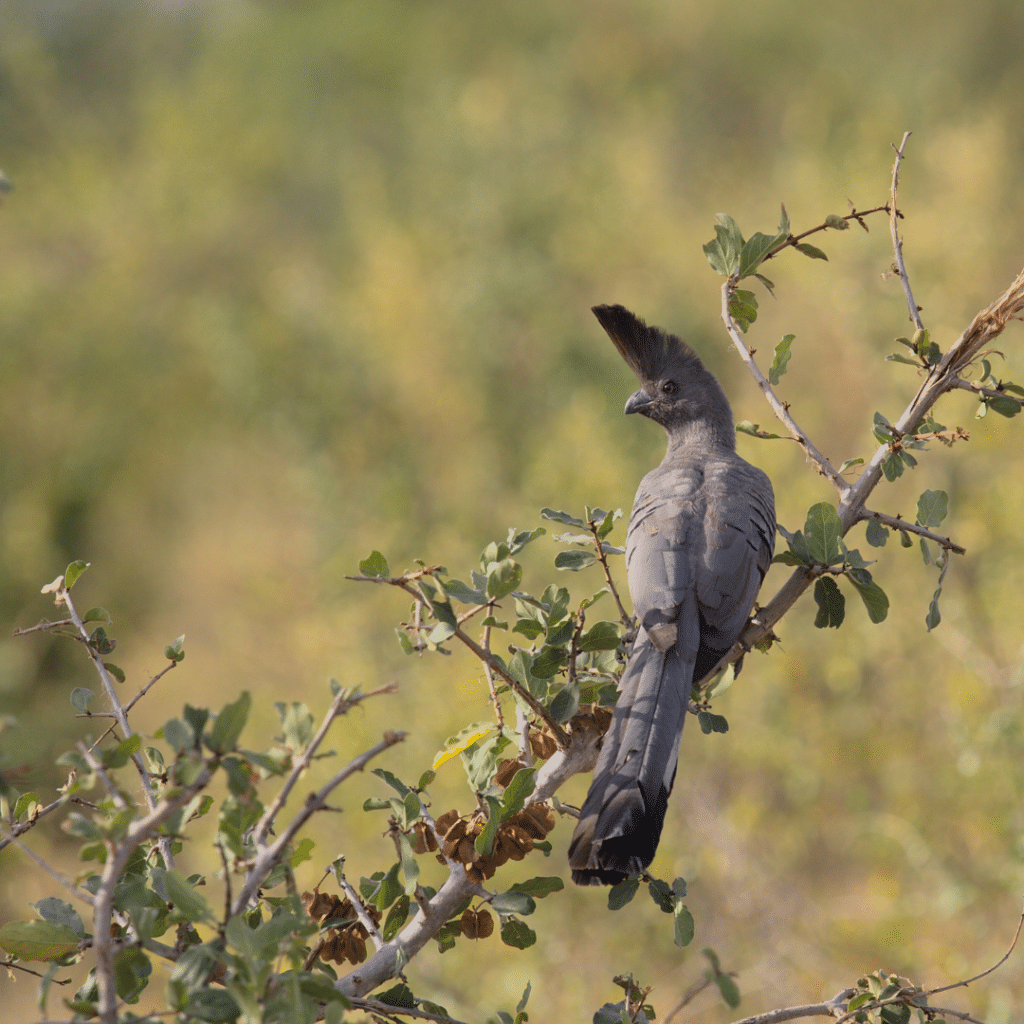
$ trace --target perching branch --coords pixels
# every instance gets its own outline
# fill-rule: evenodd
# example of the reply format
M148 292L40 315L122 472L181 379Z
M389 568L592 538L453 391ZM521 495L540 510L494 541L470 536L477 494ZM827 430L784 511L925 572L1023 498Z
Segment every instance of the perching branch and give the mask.
M904 155L904 149L912 132L906 131L898 148L894 147L896 153L891 182L890 205L890 227L897 271L905 294L911 319L917 329L924 329L919 313L920 308L914 299L902 252L902 240L899 235L898 226L897 195L899 176L899 167Z
M845 1005L857 992L853 989L846 989L826 1001L821 1003L790 1007L767 1012L747 1017L733 1023L736 1024L778 1024L785 1021L806 1017L821 1016L832 1016L841 1018L845 1011Z

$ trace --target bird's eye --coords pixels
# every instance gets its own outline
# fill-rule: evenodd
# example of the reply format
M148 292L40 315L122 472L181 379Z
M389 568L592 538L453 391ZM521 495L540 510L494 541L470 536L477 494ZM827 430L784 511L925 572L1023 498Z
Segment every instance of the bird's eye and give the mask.
M670 395L675 393L677 389L677 386L675 382L671 380L667 380L660 386L663 393Z

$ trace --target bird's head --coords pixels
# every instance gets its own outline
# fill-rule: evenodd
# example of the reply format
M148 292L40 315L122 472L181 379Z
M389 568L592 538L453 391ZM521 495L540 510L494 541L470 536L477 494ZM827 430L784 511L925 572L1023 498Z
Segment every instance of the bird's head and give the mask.
M626 414L639 413L659 423L672 435L696 425L706 426L721 443L734 446L734 438L731 409L717 380L692 349L677 337L647 323L620 305L593 306L593 312L626 362L635 373L642 386L628 398L624 410Z

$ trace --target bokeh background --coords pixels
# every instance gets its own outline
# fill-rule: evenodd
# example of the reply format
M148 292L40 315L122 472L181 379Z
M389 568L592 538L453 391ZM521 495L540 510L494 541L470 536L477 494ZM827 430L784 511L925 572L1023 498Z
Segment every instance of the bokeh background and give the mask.
M408 609L400 596L344 580L373 547L400 569L419 556L465 577L486 542L539 522L539 508L629 507L638 478L661 457L659 429L620 414L634 382L588 311L595 302L621 302L691 340L725 382L737 419L772 420L717 321L719 283L700 252L721 209L749 233L773 230L784 201L797 229L886 201L895 141L912 128L900 193L907 260L926 323L943 349L1024 263L1024 9L1019 2L662 0L218 3L7 0L0 37L0 164L15 186L0 208L0 621L0 709L20 721L0 741L21 790L53 791L52 759L88 730L67 703L73 686L95 686L78 649L10 632L54 612L38 589L77 557L93 563L76 588L79 604L109 608L128 695L162 666L163 645L185 632L187 660L136 709L136 728L151 733L188 702L218 706L249 688L258 702L246 741L266 744L278 699L326 706L328 676L367 688L398 679L400 694L367 707L336 732L336 749L354 754L390 726L411 736L384 764L413 780L453 730L487 715L485 686L467 658L404 658L392 630ZM704 968L699 948L713 945L745 993L736 1015L703 996L678 1019L712 1021L830 995L878 966L938 986L989 967L1010 943L1024 886L1024 740L1021 735L1024 478L1021 420L974 418L976 402L957 394L936 409L940 421L969 428L971 441L924 455L917 470L877 489L871 507L911 517L923 488L950 492L949 530L969 551L948 574L939 629L923 627L937 573L891 539L873 570L893 602L887 622L873 627L854 596L841 630L815 631L809 596L781 623L782 649L755 656L718 707L732 723L727 737L688 732L657 874L688 878L698 937L684 952L672 946L670 922L648 899L610 915L602 891L566 891L539 904L532 950L465 943L442 959L428 949L408 969L413 990L474 1021L513 1007L529 977L533 1020L587 1020L602 1002L619 998L612 974L633 971L664 1015ZM778 289L749 336L764 361L783 332L797 334L791 368L779 389L803 427L835 462L872 453L872 413L895 418L916 386L915 370L883 361L908 325L884 219L820 239L829 264L792 255L769 268ZM318 825L305 885L340 851L354 876L391 863L381 820L358 809L382 784L361 776L338 798L346 812ZM739 437L740 452L773 475L782 524L798 528L810 503L835 497L791 443ZM1024 1016L1024 950L993 976L946 999L994 1024ZM0 855L0 920L24 917L54 886L16 850ZM1024 379L1021 325L1010 324L993 368L1006 379ZM35 1020L31 979L2 980L7 1020ZM552 581L555 545L543 537L527 551L527 587ZM55 826L32 832L33 846L72 873L77 867ZM437 807L471 804L455 761L437 780ZM563 824L550 862L534 856L523 875L565 873ZM214 870L199 843L185 853L192 870ZM560 577L581 598L600 581ZM580 800L588 780L575 779L562 796Z

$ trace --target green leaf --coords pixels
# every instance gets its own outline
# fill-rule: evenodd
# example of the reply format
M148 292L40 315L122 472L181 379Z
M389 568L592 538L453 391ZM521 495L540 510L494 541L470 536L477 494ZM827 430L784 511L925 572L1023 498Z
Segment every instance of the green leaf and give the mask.
M415 797L410 788L387 769L379 768L372 770L371 774L375 775L384 781L404 799L411 794Z
M600 621L596 623L581 636L578 645L579 650L585 652L617 649L621 640L619 623L609 621Z
M398 831L398 838L399 853L402 870L405 880L404 886L405 896L411 896L415 893L418 883L420 868L408 837L404 832Z
M451 579L441 582L445 592L449 597L464 603L471 604L486 603L485 590L472 588L459 579Z
M165 647L165 657L169 660L176 662L184 661L185 653L183 648L185 637L184 633Z
M926 618L926 627L929 632L940 624L941 620L941 614L939 608L939 599L941 595L944 580L949 564L949 557L947 552L945 561L940 572L938 583L935 591L931 600Z
M684 904L678 903L674 912L674 942L676 946L682 948L688 945L694 937L695 929L693 917Z
M883 547L887 542L889 531L878 519L872 517L868 521L866 532L866 538L868 543L874 547Z
M825 226L838 230L847 230L849 226L849 222L839 215L834 214L826 215L825 222Z
M410 896L403 894L391 907L384 921L382 929L382 936L386 942L393 939L407 919L409 914L411 903Z
M313 850L316 844L312 839L307 837L300 840L289 858L289 864L293 869L297 867L302 863L311 859Z
M814 259L818 259L827 261L828 257L823 251L815 246L808 243L798 243L795 247L798 251L807 256Z
M879 585L873 581L871 574L864 568L854 567L847 570L847 577L860 595L871 621L877 623L884 621L887 616L889 605L888 597Z
M91 564L79 559L69 564L66 569L64 575L64 584L66 589L70 591L78 579L86 570Z
M580 694L578 681L574 681L572 685L567 685L560 690L551 701L549 709L552 717L560 724L566 723L579 712Z
M363 576L373 578L388 578L390 574L388 563L384 556L378 550L373 550L367 558L359 562L359 571Z
M758 304L754 293L746 290L737 290L730 299L729 306L729 313L737 320L746 322L747 326L757 320L758 310Z
M748 276L754 272L769 252L787 239L785 234L768 235L757 231L743 246L740 256L737 274L740 278Z
M501 938L504 944L517 949L525 949L535 944L536 940L536 933L523 922L511 917L501 923Z
M506 787L502 802L502 815L503 820L519 812L525 806L526 800L533 792L535 788L535 770L531 767L525 767L518 770Z
M819 502L808 510L804 531L808 553L813 561L829 565L836 563L841 559L841 555L839 543L842 531L836 508L827 502Z
M620 909L632 901L639 888L640 880L639 875L634 874L629 876L621 882L611 887L608 893L608 909L613 911Z
M108 623L112 621L108 612L99 605L88 610L82 617L82 622L86 623L94 621L104 621Z
M94 695L94 691L90 689L82 687L75 687L70 694L70 701L75 710L81 714L86 712L89 704Z
M923 527L938 527L947 515L948 505L948 496L946 492L939 490L925 490L918 499L916 524Z
M759 424L755 424L748 420L737 422L735 428L737 432L741 432L762 439L779 439L782 435L775 434L761 429Z
M522 882L515 883L510 887L510 891L523 892L537 900L553 893L564 890L564 881L558 876L539 876Z
M520 619L513 628L512 631L520 634L532 641L538 636L545 632L544 627L541 623L534 619Z
M116 665L104 660L103 665L107 672L119 682L124 683L126 678L124 671Z
M890 452L883 458L882 465L882 471L888 481L892 482L901 476L903 472L904 464L899 452Z
M559 522L565 525L586 529L586 524L584 520L573 516L566 512L562 511L558 511L545 507L539 512L542 518Z
M416 1008L416 1001L411 990L408 985L401 983L381 993L377 994L376 998L380 1001L389 1005L411 1009Z
M119 951L114 957L114 968L115 988L119 997L129 1004L137 1002L139 996L146 987L152 972L152 964L147 956L141 949L133 947Z
M518 914L522 916L527 916L533 913L536 908L535 900L528 894L520 890L510 889L509 891L495 895L491 904L495 912L505 916L513 914Z
M791 353L791 347L796 335L786 334L775 348L773 361L769 370L769 382L774 386L779 384L781 378L786 372Z
M741 999L739 988L734 980L728 974L718 973L714 979L717 986L724 1001L729 1007L734 1009L739 1006Z
M919 360L912 359L897 353L893 353L885 357L885 361L891 361L913 366L920 368L921 364Z
M813 625L819 628L831 627L838 628L844 620L845 614L845 599L834 580L830 577L821 577L816 581L814 589L814 598L819 608Z
M46 920L35 920L24 922L9 922L0 928L0 947L20 960L49 961L60 960L74 953L79 943L79 937L74 930L66 925Z
M162 878L168 901L173 904L176 911L186 920L192 922L214 920L214 915L205 897L176 869L167 869L162 871ZM155 872L162 869L154 869Z
M576 572L593 564L598 560L594 553L583 550L567 550L558 552L553 563L557 569L565 569Z
M38 794L34 792L27 792L20 795L17 799L14 810L14 818L19 819L22 815L26 813L33 804L41 804Z
M212 728L209 743L210 749L217 753L223 753L235 749L239 737L247 721L252 705L251 697L248 691L243 691L238 700L225 706L218 715Z
M545 645L538 654L534 657L531 669L533 675L541 679L549 679L556 675L568 660L565 650L560 647Z
M718 733L723 734L728 732L729 728L727 719L724 716L716 714L706 710L700 710L697 715L699 724L703 733L706 735L713 733Z
M499 600L505 597L518 587L522 579L523 571L521 566L509 557L497 563L488 573L487 584L487 596L492 600Z
M85 929L81 918L75 908L70 904L55 897L46 897L31 905L43 920L68 927L80 938L85 936Z

